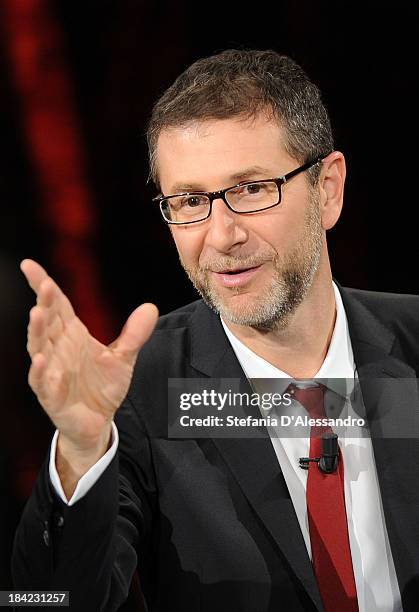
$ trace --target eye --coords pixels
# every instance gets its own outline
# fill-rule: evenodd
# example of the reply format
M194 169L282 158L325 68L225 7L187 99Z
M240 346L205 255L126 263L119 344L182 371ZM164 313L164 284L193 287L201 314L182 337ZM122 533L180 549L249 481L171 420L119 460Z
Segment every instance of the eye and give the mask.
M182 198L181 205L182 207L195 208L207 204L207 198L206 196L196 195L188 195L190 196L185 196Z
M249 183L238 187L235 193L237 198L254 199L258 199L265 196L269 191L269 183L261 182Z
M264 190L264 185L259 183L254 183L246 185L243 187L243 191L245 194L252 195L256 195L260 193L260 192Z

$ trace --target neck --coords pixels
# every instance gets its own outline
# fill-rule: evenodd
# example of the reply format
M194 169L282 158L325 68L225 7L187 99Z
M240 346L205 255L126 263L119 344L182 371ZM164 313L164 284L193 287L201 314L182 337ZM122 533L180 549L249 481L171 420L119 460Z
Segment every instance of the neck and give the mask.
M249 327L238 325L225 320L224 321L233 334L255 353L273 365L295 378L312 378L319 370L326 356L331 340L334 328L336 316L336 306L330 267L325 270L319 269L305 298L292 315L287 326L283 330L262 331Z

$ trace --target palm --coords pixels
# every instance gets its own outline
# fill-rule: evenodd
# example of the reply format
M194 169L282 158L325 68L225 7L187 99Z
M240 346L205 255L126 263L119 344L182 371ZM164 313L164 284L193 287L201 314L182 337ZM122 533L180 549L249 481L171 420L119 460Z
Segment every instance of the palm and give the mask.
M39 396L40 401L58 429L69 436L66 425L71 422L71 429L75 429L76 436L82 435L87 438L96 437L106 421L110 421L126 394L132 373L132 357L127 358L108 348L93 338L77 317L66 326L66 331L57 341L44 375L48 385L48 392Z
M40 266L27 259L22 265L22 269L37 295L37 304L31 312L31 318L28 330L28 349L32 359L29 381L41 404L61 433L79 446L86 446L99 437L106 423L110 422L125 396L130 382L137 353L150 334L155 324L157 313L153 305L144 305L133 312L117 341L108 347L102 344L90 335L86 327L74 313L70 303L58 287Z

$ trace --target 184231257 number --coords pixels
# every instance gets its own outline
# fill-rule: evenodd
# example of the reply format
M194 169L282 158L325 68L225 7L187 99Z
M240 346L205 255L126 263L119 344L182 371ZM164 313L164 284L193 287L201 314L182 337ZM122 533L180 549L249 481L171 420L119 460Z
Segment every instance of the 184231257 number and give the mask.
M40 604L44 606L69 606L69 591L0 591L0 606L10 605L19 606L39 606Z

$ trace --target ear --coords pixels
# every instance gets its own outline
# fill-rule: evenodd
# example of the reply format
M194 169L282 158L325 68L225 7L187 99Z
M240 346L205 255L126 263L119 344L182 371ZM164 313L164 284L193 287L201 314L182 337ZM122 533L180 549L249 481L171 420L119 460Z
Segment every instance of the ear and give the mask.
M340 216L343 204L343 198L346 169L345 159L342 153L338 151L334 151L323 160L321 172L319 179L320 204L320 208L323 230L330 230L336 223Z

